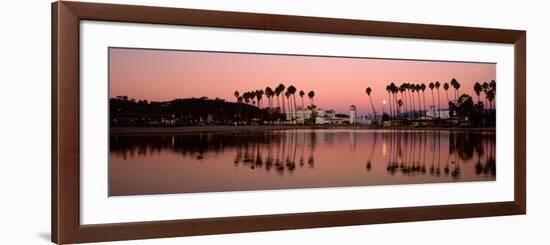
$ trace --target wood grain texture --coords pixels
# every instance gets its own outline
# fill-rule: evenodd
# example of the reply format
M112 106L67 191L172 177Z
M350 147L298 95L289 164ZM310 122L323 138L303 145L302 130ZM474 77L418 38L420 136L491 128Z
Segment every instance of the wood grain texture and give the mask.
M387 223L522 214L526 214L526 113L526 31L449 26L325 18L247 13L104 4L73 2L63 2L52 3L52 174L52 241L59 244L199 235L324 227ZM482 42L514 44L515 56L515 155L514 160L515 170L514 201L504 202L359 210L215 218L90 225L80 225L80 167L79 107L80 103L79 86L79 24L81 20L87 20L229 28L335 34Z

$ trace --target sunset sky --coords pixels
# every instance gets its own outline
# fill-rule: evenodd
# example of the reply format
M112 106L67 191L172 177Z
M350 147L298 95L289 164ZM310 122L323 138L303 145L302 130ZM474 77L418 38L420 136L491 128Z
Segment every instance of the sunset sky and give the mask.
M333 109L341 113L348 113L349 105L356 105L360 115L372 113L369 100L365 92L367 85L373 89L372 99L376 109L381 111L383 106L382 101L387 98L386 85L392 82L399 86L402 82L419 83L426 83L438 81L442 84L456 78L461 84L460 92L469 94L475 98L473 83L496 80L496 64L447 62L436 62L380 59L323 57L226 53L111 48L109 54L109 97L124 95L137 100L144 99L151 101L165 101L177 98L201 97L218 98L235 101L233 94L236 90L241 93L253 90L264 89L268 86L274 89L280 82L287 86L294 85L298 91L303 90L307 93L311 90L315 91L315 104L322 109ZM428 87L425 92L427 106L431 105L431 93ZM446 109L446 95L441 85L441 103ZM302 105L297 92L297 105ZM449 89L449 97L454 98L451 89Z

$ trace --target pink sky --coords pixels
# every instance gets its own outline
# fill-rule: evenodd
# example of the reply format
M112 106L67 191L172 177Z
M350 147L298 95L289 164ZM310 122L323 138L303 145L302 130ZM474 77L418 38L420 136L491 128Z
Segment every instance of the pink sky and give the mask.
M109 96L126 95L131 98L153 101L165 101L177 98L201 97L220 98L235 102L234 91L242 92L266 88L267 85L274 89L280 82L286 86L293 85L304 92L315 91L315 104L322 109L332 109L346 114L350 105L356 105L360 115L372 113L369 101L364 89L369 85L373 90L372 99L376 109L382 111L382 100L387 99L386 85L392 82L399 86L402 82L419 83L426 83L438 81L442 84L456 78L461 84L460 92L469 94L476 98L473 88L475 82L486 82L496 79L496 64L452 62L438 62L380 59L324 57L203 52L111 48L109 54ZM428 87L425 92L427 106L431 105L431 93ZM446 100L445 93L441 86L441 103L446 109ZM302 105L297 92L297 105ZM448 95L454 99L451 88Z

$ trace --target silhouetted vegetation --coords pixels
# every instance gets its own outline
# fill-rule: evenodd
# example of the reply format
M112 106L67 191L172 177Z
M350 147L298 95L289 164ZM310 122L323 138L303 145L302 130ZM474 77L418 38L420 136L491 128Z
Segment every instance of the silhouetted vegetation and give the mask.
M205 97L201 98L179 99L166 102L150 102L143 100L137 101L133 99L129 99L125 96L118 96L120 97L110 99L110 120L111 126L180 126L203 125L224 125L247 124L261 124L267 121L282 120L285 116L280 113L266 109L262 109L245 103L238 103L230 102L220 99L209 99Z

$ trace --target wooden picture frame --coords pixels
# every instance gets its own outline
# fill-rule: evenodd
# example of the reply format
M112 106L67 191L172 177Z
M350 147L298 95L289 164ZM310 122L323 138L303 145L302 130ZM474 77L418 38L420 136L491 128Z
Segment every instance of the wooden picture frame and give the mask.
M59 1L52 4L52 137L51 202L52 210L51 227L52 241L60 244L200 235L325 227L432 220L526 214L526 31L402 23L279 15L168 8ZM392 208L269 215L195 219L90 225L82 225L80 221L80 141L79 48L79 21L86 20L231 28L354 35L442 40L514 44L514 79L515 87L514 110L515 114L514 129L515 142L514 169L514 200L507 202Z

